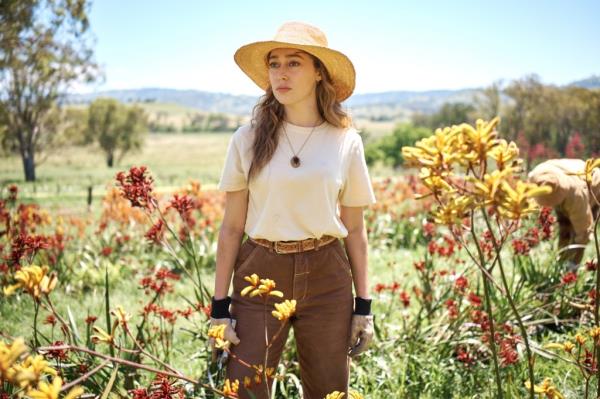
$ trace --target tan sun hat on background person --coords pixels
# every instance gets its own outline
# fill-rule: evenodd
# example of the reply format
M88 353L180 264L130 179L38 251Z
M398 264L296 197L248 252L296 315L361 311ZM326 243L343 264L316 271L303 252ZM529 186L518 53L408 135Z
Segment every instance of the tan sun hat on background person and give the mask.
M302 22L286 22L278 30L273 40L254 42L241 47L234 53L234 60L244 73L250 77L261 89L266 90L269 85L269 80L266 56L272 50L278 48L293 48L302 50L318 58L325 67L336 90L337 100L341 102L351 95L355 87L355 68L347 56L340 52L329 48L326 36L319 28Z

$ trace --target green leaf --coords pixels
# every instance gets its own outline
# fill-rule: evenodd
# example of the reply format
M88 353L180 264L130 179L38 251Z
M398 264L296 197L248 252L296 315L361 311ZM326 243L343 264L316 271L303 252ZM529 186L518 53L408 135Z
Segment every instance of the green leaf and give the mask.
M109 380L102 394L101 399L106 399L111 391L117 376L119 366L118 363L114 363L114 368Z
M70 306L67 306L67 310L69 322L71 329L73 333L73 337L76 345L79 345L81 341L81 338L78 330L77 325L73 316Z

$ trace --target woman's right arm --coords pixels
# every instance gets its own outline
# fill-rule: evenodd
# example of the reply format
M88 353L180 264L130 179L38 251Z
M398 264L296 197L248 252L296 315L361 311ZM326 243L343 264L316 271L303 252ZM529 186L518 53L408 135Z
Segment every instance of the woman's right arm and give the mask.
M217 247L214 299L218 300L228 296L229 288L234 266L243 236L247 216L248 198L248 189L243 189L238 191L226 192L224 215L222 223L219 232Z

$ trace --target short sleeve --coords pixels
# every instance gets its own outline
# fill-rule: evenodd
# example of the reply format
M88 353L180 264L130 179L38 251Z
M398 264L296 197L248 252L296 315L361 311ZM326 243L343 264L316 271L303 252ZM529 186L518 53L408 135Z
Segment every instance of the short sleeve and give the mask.
M361 136L356 133L356 137L352 142L349 149L348 158L348 166L340 197L340 205L345 206L354 207L367 206L376 202L375 197L370 179L364 153L364 149Z
M232 136L228 146L225 162L217 189L221 191L238 191L247 188L247 179L243 168L242 155L239 143L239 131L236 131Z

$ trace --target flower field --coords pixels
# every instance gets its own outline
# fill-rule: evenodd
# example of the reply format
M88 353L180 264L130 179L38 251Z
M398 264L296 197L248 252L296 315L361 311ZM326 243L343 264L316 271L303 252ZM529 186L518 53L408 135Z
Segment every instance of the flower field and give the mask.
M593 398L600 396L600 344L598 219L594 225L594 237L579 268L567 268L556 249L556 218L552 209L537 207L534 198L551 190L526 182L517 146L497 136L498 119L438 129L434 135L403 149L403 158L414 173L373 180L377 201L365 214L369 243L370 277L376 337L369 350L351 362L350 398ZM225 381L222 363L211 361L210 339L227 352L230 343L220 327L208 328L217 239L225 201L222 193L204 190L201 183L193 180L170 195L157 195L151 171L141 166L117 173L97 217L54 216L37 205L21 202L18 185L7 186L0 194L0 386L0 397L61 398L123 397L142 398L231 398L273 378L269 388L275 398L299 398L301 389L294 345L289 342L278 369L229 357L246 365L253 375L243 381ZM242 295L264 299L266 317L274 317L283 327L294 312L296 303L277 291L277 282L254 275L245 277L248 284ZM580 178L589 181L600 160L588 160ZM325 399L341 399L343 395L334 391Z

